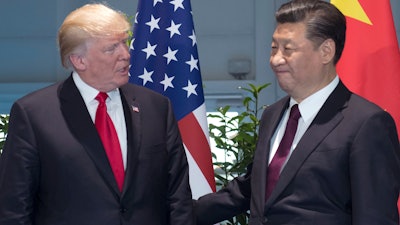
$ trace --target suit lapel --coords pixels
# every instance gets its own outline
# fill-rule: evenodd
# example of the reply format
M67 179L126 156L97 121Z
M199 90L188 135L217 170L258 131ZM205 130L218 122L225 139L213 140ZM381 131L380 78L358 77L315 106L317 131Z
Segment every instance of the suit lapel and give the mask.
M257 206L261 207L257 210L260 210L261 215L265 204L265 200L266 180L268 163L270 151L271 141L273 135L285 111L289 104L289 96L276 103L269 109L265 112L261 121L259 132L259 138L253 161L253 166L256 168L252 170L252 176L259 179L252 181L252 193L259 193L260 198L253 198L254 201L257 201Z
M266 209L270 206L295 176L300 168L309 156L318 146L323 140L338 124L343 118L341 111L346 105L351 94L347 88L339 81L339 84L328 98L299 142L296 148L293 152L282 172L276 186L266 204Z
M71 76L60 86L59 94L61 105L61 110L71 132L82 145L92 160L101 175L109 186L118 197L119 191L106 154L99 136L85 105L84 101Z
M140 146L141 134L141 130L140 115L141 115L140 108L140 104L136 100L134 92L126 85L120 88L121 98L124 111L125 119L127 130L127 165L125 178L124 185L124 189L123 194L130 188L134 178L135 178L134 173L137 169L137 164Z

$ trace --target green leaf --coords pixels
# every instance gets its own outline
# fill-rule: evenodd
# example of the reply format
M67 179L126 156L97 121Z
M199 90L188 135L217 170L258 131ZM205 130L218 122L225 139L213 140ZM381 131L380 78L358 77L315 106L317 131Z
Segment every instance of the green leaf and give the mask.
M252 84L248 84L249 87L238 87L242 90L249 94L242 100L243 106L246 110L231 118L227 114L231 108L229 105L219 108L215 114L208 114L208 118L220 119L219 121L221 125L210 124L209 127L210 138L214 140L217 148L224 150L225 156L234 158L233 162L214 162L213 164L218 167L219 173L215 173L216 184L220 187L224 187L233 179L238 176L245 174L248 165L252 162L256 145L258 138L258 129L259 123L258 114L265 106L260 107L258 102L261 91L270 85L269 83L258 86ZM248 223L249 213L244 213L234 217L233 219L225 221L220 224L246 225Z
M9 115L0 115L0 156L5 143L5 141L8 131Z

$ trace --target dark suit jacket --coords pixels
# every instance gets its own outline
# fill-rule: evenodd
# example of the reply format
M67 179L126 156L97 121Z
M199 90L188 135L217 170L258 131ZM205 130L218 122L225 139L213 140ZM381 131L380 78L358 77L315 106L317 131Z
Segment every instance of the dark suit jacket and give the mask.
M269 199L265 202L266 173L271 139L285 110L289 103L289 97L284 98L266 109L262 117L259 130L259 137L253 163L250 167L247 174L234 180L224 189L215 194L207 195L199 199L196 203L198 225L210 224L233 216L240 212L250 209L250 225L270 224L275 225L398 225L398 216L396 204L400 188L400 153L398 137L393 119L386 112L369 102L352 93L340 82L336 89L329 97L300 141L282 172L279 180Z
M161 95L139 86L128 84L120 88L127 126L128 143L126 175L122 194L118 189L100 139L82 98L71 77L67 80L31 94L15 102L12 108L8 135L3 154L0 158L0 225L29 224L46 225L180 225L192 224L193 217L191 192L188 179L188 165L178 129L169 100ZM139 113L132 109L137 106Z

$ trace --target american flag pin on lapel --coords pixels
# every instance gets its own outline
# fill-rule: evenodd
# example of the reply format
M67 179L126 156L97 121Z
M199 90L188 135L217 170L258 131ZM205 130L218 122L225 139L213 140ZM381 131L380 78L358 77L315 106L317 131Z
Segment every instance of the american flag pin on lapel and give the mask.
M136 106L132 106L132 110L137 113L139 113L139 108Z

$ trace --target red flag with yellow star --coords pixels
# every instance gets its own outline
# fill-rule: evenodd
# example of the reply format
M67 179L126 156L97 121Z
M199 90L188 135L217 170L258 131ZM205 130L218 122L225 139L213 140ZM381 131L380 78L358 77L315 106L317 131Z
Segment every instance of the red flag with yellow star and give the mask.
M347 27L346 42L342 57L337 66L338 70L338 74L346 86L354 92L370 100L389 112L395 120L398 132L400 135L400 53L394 25L392 13L390 4L390 0L330 0L346 17ZM399 214L400 212L400 197L398 202Z

